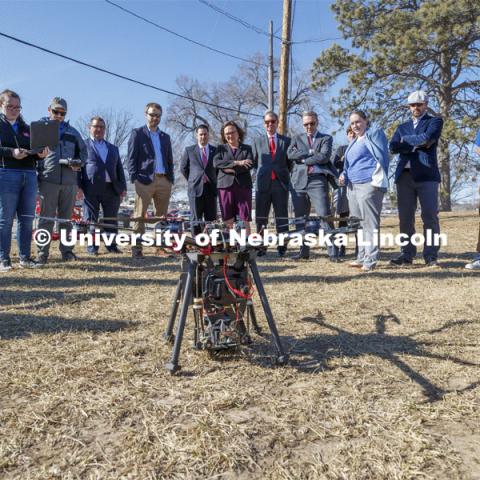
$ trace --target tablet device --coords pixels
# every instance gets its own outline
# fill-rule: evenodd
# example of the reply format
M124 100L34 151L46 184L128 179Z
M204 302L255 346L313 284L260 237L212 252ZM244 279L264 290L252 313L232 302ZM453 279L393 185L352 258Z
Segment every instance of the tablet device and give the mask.
M46 147L53 149L59 144L59 121L55 120L41 120L30 123L30 149L29 153L32 154L38 153Z

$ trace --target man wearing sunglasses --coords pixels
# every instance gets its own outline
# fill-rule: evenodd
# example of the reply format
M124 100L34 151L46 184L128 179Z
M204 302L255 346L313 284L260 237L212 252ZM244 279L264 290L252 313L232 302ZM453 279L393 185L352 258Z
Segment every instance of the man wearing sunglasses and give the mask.
M318 116L314 111L303 112L302 119L305 133L294 136L288 149L288 158L295 162L291 176L292 189L291 190L292 200L298 230L304 228L304 219L310 215L311 206L314 207L317 216L330 216L329 183L336 186L335 178L339 175L330 160L332 149L333 138L327 134L321 133L317 130L318 124ZM328 245L328 254L331 261L338 261L338 247ZM299 255L295 256L295 260L309 259L309 247L304 245L301 249ZM323 221L321 221L322 228L327 232L332 226Z
M278 123L278 115L272 111L267 111L264 115L265 134L256 138L253 145L253 152L254 158L253 167L256 173L256 187L255 202L257 232L261 232L262 228L266 228L272 204L274 210L277 234L283 232L288 232L288 200L290 177L293 162L287 157L287 150L290 144L290 138L277 133ZM284 257L287 247L279 245L277 248L279 257ZM260 250L257 255L262 256L267 252Z
M146 125L133 130L129 140L127 161L130 180L134 184L136 193L134 217L144 217L151 202L153 199L155 216L163 216L167 213L171 192L174 181L173 156L171 143L169 135L159 129L162 112L162 107L157 103L152 102L147 104L145 108ZM143 258L142 245L132 246L132 258ZM145 223L139 222L134 225L135 233L143 234L145 230Z
M79 132L65 120L67 112L67 101L60 97L54 97L48 108L49 116L43 119L57 120L59 124L59 142L55 149L51 150L45 159L39 163L38 173L40 201L40 215L46 217L56 217L70 220L74 209L77 192L77 176L80 169L85 163L87 156L86 147ZM73 246L67 246L60 242L59 247L63 261L71 261L77 259L73 251ZM49 255L50 244L38 247L38 262L42 264L46 263ZM51 233L55 222L41 218L38 223L38 229L45 229ZM59 230L66 230L68 236L72 227L69 223L59 223Z
M400 228L400 233L407 235L410 240L415 233L415 211L419 200L425 236L429 230L433 235L441 233L438 215L438 192L440 180L440 174L437 162L437 149L443 126L443 119L428 114L428 97L424 91L420 90L410 93L407 101L411 116L410 120L398 126L390 143L390 153L399 154L399 159L395 174ZM411 265L416 254L416 246L410 241L402 247L400 256L391 260L391 264L397 266L407 266ZM423 250L424 260L427 266L436 267L439 246L425 244Z

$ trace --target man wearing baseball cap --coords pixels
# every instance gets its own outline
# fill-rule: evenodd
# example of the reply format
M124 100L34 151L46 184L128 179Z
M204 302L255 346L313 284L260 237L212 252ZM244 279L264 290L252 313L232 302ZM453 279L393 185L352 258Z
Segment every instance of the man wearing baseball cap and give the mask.
M425 237L429 229L433 235L441 233L438 215L438 194L440 179L440 174L437 161L437 148L443 125L443 119L428 114L428 97L424 91L420 90L410 93L407 101L411 116L410 120L398 126L390 143L390 153L399 154L399 159L395 175L400 226L400 232L407 235L410 240L406 245L402 246L400 256L391 260L391 264L397 266L404 266L411 265L416 254L416 247L411 243L411 238L415 233L415 211L419 200ZM439 246L424 244L423 255L426 265L434 267L438 266L437 261Z
M50 103L48 110L49 116L44 118L59 121L59 142L56 148L51 150L43 162L39 162L39 173L40 215L46 217L55 217L67 219L71 218L75 204L77 192L77 173L84 164L87 156L86 147L79 132L65 120L67 112L67 101L60 97L54 97ZM77 260L72 246L66 246L60 242L59 246L63 261ZM38 246L38 261L41 265L46 263L49 255L50 244ZM37 229L44 229L51 233L54 225L53 221L40 218ZM59 223L59 229L71 230L71 224Z

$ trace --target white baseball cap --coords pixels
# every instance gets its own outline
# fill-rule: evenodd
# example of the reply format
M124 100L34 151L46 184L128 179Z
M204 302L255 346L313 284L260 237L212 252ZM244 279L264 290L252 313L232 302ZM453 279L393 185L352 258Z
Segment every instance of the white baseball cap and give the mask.
M418 90L413 92L408 96L408 98L407 102L410 106L410 104L421 103L428 103L428 98L426 94L423 90Z

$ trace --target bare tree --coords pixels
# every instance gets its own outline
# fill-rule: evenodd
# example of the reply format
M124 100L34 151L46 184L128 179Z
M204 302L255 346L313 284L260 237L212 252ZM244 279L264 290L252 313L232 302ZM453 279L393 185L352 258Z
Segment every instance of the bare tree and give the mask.
M202 123L210 125L212 142L220 142L219 134L221 126L226 120L235 120L245 129L248 137L253 138L263 129L262 120L264 112L268 109L267 92L268 74L266 65L267 61L266 57L260 53L251 57L256 63L241 63L232 78L224 82L208 83L202 83L188 76L180 76L177 80L177 86L179 91L188 98L177 98L169 105L167 113L167 124L169 131L183 141L190 137L196 126ZM309 77L304 72L294 73L291 93L288 103L288 110L290 117L299 117L302 111L320 99L319 95L310 96ZM232 110L227 110L214 106L202 104L192 99L201 99L212 104L227 107ZM278 58L274 62L278 71ZM278 102L278 97L275 91L275 97Z
M117 110L112 107L98 107L77 120L76 125L80 132L85 138L89 136L89 125L92 117L97 116L103 118L106 124L105 140L117 146L119 149L122 159L126 157L127 142L134 125L133 124L133 117L132 113L125 110Z

